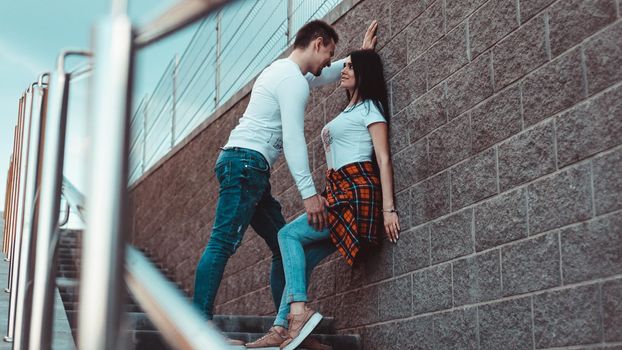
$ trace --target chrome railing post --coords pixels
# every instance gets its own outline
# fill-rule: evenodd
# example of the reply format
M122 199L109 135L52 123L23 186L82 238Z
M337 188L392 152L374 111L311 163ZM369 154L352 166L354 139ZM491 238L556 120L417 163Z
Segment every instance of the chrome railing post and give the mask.
M33 287L31 326L29 336L29 344L31 349L50 349L52 341L52 325L54 306L55 273L56 269L59 216L66 129L70 81L70 75L64 70L65 58L70 55L88 56L89 52L81 51L67 51L60 54L57 60L55 76L50 85L50 111L48 119L45 124L45 133L42 170L45 175L42 179L40 190L37 235Z
M8 228L7 232L9 236L9 240L7 254L8 261L12 261L14 238L15 199L18 186L18 180L17 174L19 171L19 163L17 149L17 144L21 114L21 111L24 99L20 98L18 116L18 123L14 129L14 144L13 149L11 175L12 179L9 202L8 221L4 223ZM9 273L8 286L10 286L11 275Z
M214 103L215 109L220 104L221 96L221 67L222 45L222 30L223 32L222 23L222 13L223 12L219 11L216 18L216 43L215 66L215 84Z
M49 73L43 73L37 83L32 85L31 91L32 97L31 122L28 143L27 180L25 189L23 229L22 233L21 248L17 284L17 294L15 318L15 328L13 350L29 349L28 340L32 302L32 281L34 270L34 245L37 233L37 224L35 217L38 205L38 195L41 173L41 143L43 139L43 134L41 128L45 124L46 106L47 82L43 82L43 78L49 78Z
M171 120L171 140L170 149L172 149L175 145L176 136L175 138L176 127L176 109L177 87L177 77L179 61L177 53L174 58L174 61L172 75L172 96L171 111L172 115Z
M123 262L125 255L125 244L127 201L128 145L133 52L131 23L125 12L120 10L103 19L95 28L93 91L90 114L92 120L92 137L91 162L87 200L88 211L83 243L83 259L80 286L78 340L80 349L103 350L123 348L119 330L123 297Z
M22 251L22 237L25 202L25 187L27 180L27 171L29 138L31 119L31 103L32 105L31 87L29 87L23 95L23 101L22 114L18 123L18 152L19 156L18 185L15 201L15 212L14 231L15 238L12 259L10 268L11 280L9 307L7 329L7 333L4 339L7 342L13 342L15 331L16 312L18 284L20 279L19 275Z

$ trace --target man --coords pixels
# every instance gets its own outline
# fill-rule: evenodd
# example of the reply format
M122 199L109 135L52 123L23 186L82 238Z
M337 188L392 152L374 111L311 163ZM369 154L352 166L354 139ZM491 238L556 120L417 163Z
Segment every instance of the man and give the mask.
M260 74L253 87L249 104L239 123L232 132L216 163L215 172L220 185L218 202L211 237L196 269L194 301L209 319L213 319L213 305L227 261L238 247L249 224L266 242L273 254L270 281L273 300L278 309L285 284L283 268L276 234L285 224L280 205L272 196L269 179L271 167L283 149L288 166L303 200L310 224L319 229L326 225L325 199L316 192L309 167L306 143L304 137L304 112L310 88L332 83L338 80L343 63L339 61L331 66L338 35L332 27L325 22L316 20L308 23L299 30L295 39L293 52L286 58L275 61ZM376 43L375 32L377 25L374 20L368 29L363 42L363 48L374 48ZM320 262L311 247L305 252L311 268ZM231 344L244 344L232 339Z

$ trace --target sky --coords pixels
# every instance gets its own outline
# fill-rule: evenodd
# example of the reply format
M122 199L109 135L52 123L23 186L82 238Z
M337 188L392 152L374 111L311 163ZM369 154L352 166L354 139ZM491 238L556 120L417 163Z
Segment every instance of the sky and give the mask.
M13 144L13 132L17 122L18 100L24 90L44 72L53 71L58 54L65 49L89 49L91 45L91 29L94 23L108 13L111 5L109 1L95 0L57 0L53 1L35 0L21 0L19 1L3 1L0 5L0 211L4 211L4 203L7 175ZM164 40L142 50L138 53L134 103L137 104L144 95L153 89L170 60L177 54L181 55L189 42L197 26L196 24ZM80 165L85 162L87 140L85 136L86 121L84 117L87 80L83 79L72 84L72 89L68 119L65 173L78 189L82 189L85 182L83 169ZM140 26L175 2L171 0L128 0L128 12L136 26Z

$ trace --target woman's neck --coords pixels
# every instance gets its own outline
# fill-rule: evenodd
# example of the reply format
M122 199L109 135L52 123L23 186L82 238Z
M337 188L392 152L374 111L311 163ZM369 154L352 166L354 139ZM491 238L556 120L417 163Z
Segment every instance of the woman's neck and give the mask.
M359 97L357 92L355 91L354 93L350 92L351 97L350 100L350 101L347 107L351 107L361 102L361 99Z

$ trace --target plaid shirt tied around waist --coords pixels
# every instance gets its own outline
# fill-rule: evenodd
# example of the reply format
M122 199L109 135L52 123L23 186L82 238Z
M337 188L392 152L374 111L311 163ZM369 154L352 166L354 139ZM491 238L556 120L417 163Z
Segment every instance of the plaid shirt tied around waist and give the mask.
M379 232L383 229L382 218L382 196L380 179L372 163L368 161L348 164L337 170L331 169L327 171L326 197L329 204L328 215L330 238L333 243L349 265L353 265L356 257L360 250L362 245L379 243Z

